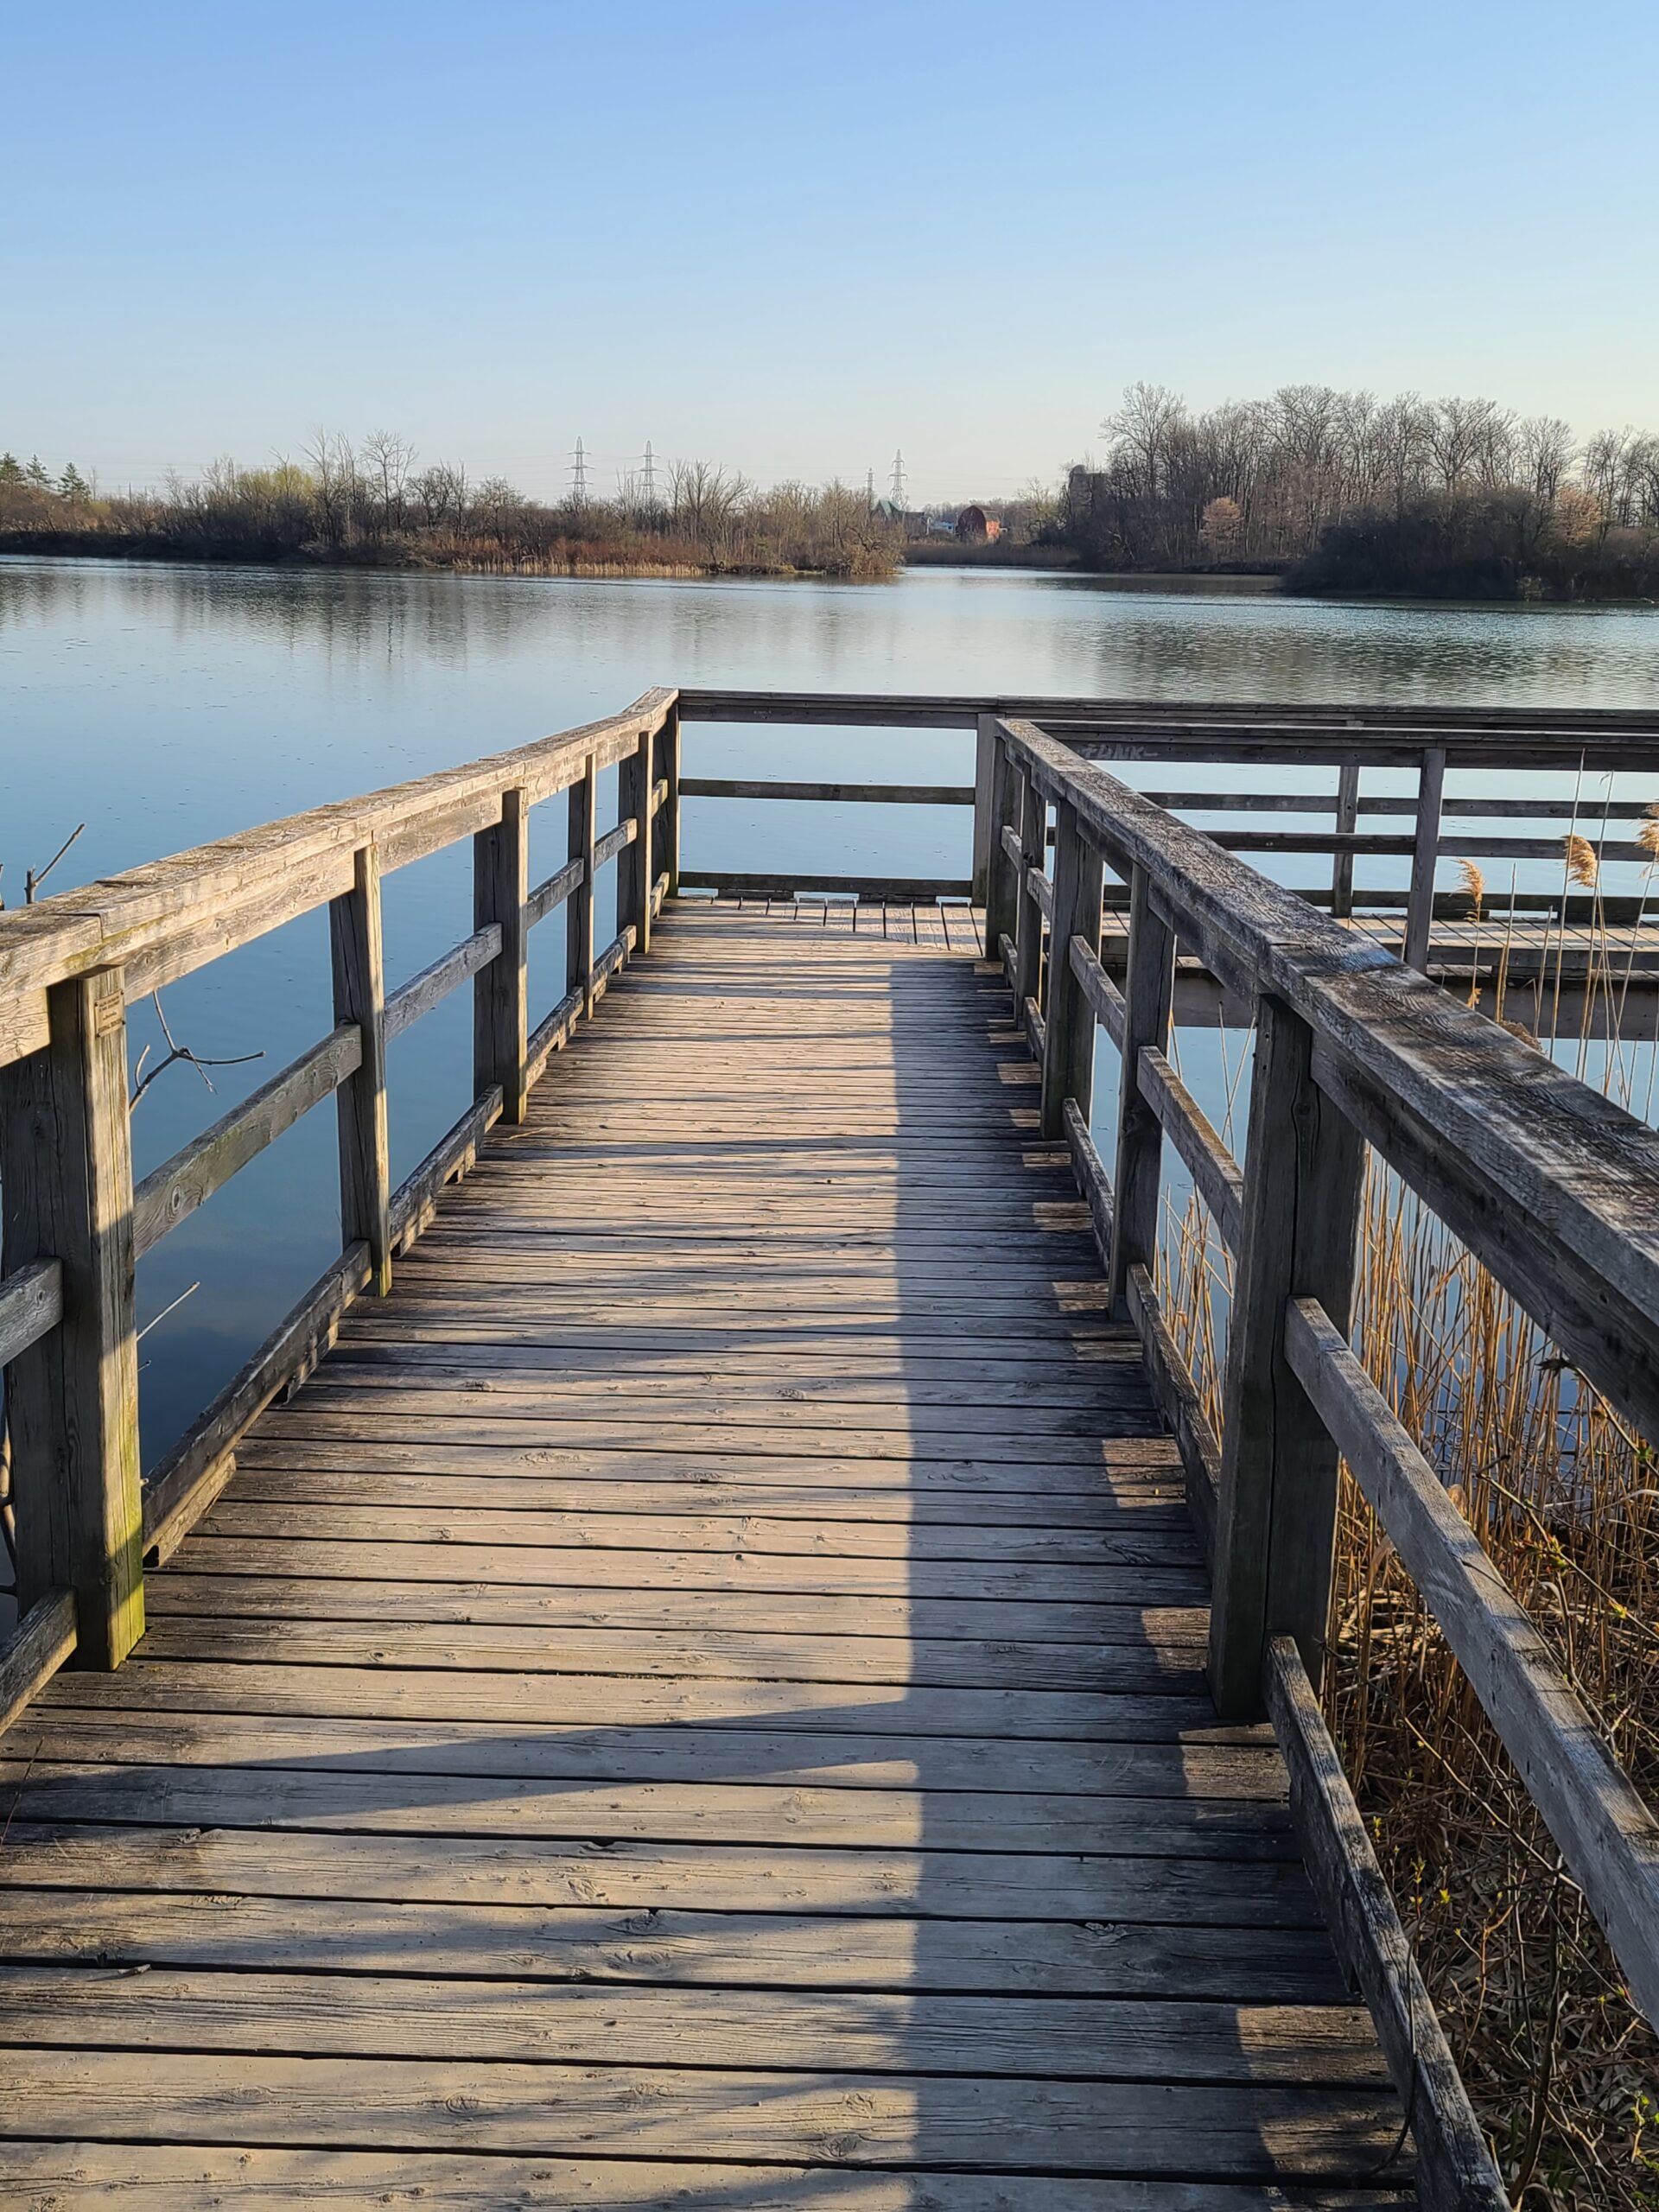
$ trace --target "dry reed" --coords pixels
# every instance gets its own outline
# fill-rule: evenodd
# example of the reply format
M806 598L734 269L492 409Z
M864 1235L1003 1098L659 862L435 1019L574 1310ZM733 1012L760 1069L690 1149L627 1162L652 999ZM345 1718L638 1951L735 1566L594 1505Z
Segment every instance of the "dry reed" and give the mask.
M1659 2204L1659 2039L1636 2012L1607 1948L1514 1769L1384 1532L1344 1469L1325 1703L1328 1719L1467 2084L1517 2205L1526 2212L1652 2212ZM1374 1156L1368 1172L1356 1289L1353 1339L1370 1372L1433 1463L1649 1801L1659 1795L1659 1479L1654 1453L1567 1363L1482 1265ZM1171 1328L1218 1428L1232 1264L1202 1206L1166 1199L1160 1272ZM1631 960L1599 921L1578 1051L1581 1075L1594 1014L1622 1023ZM1653 1106L1637 1093L1638 1055L1609 1046L1603 1085L1637 1112ZM1566 851L1568 875L1594 884L1595 849L1579 838ZM1222 1133L1233 1152L1236 1073L1229 1078ZM1554 1002L1560 1007L1562 944L1557 940ZM1659 861L1659 810L1645 847ZM1500 1015L1508 938L1498 956ZM1503 1020L1537 1045L1537 1030Z

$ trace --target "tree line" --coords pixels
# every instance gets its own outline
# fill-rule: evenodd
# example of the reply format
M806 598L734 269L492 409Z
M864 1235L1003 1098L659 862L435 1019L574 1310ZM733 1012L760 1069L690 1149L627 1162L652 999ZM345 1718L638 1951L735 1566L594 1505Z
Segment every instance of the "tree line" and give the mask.
M649 480L625 477L614 498L537 501L498 475L474 480L464 466L442 461L421 467L416 448L397 433L376 430L360 442L320 431L297 458L253 468L225 458L191 481L171 474L161 490L102 497L71 463L55 478L39 462L0 454L0 545L215 559L318 562L537 573L814 573L851 577L888 575L897 565L903 531L873 506L861 486L786 481L763 490L740 473L702 460L665 463Z
M1102 426L1104 458L1067 471L1053 531L1092 567L1284 570L1290 589L1406 591L1471 597L1647 595L1659 589L1659 435L1631 429L1598 432L1580 442L1560 418L1523 416L1490 399L1391 397L1313 385L1285 386L1268 397L1197 410L1167 388L1136 383Z

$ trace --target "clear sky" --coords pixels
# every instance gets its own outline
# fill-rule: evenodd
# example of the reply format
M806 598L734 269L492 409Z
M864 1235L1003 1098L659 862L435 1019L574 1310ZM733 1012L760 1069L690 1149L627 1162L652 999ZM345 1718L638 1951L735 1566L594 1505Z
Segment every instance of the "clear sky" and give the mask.
M211 459L297 452L313 426L401 430L421 451L556 493L581 434L603 490L640 451L724 460L760 477L884 474L902 446L914 497L1003 493L1084 452L1126 382L1165 381L1204 403L1300 380L1484 394L1587 428L1659 419L1659 145L1651 120L1659 34L1655 0L1597 0L1593 7L1481 0L612 0L572 7L550 0L0 0L0 444L97 471L107 488Z

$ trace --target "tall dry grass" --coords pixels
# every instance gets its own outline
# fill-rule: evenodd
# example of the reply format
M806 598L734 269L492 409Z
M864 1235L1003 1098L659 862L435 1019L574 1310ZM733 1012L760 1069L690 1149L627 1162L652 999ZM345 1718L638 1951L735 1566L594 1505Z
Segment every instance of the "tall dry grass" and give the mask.
M1635 2011L1609 1951L1521 1782L1385 1534L1344 1469L1325 1702L1327 1717L1470 2091L1516 2204L1529 2212L1659 2207L1659 2039ZM1369 1372L1427 1454L1649 1802L1659 1801L1659 1475L1653 1450L1589 1387L1467 1249L1372 1156L1363 1207L1353 1339ZM1166 1314L1218 1429L1231 1264L1202 1207L1166 1198L1160 1268ZM1630 944L1598 925L1575 1059L1624 1103L1651 1117L1654 1052L1618 1046L1592 1055L1594 1027L1615 1016L1635 1027ZM1552 975L1506 988L1512 940L1505 930L1495 937L1497 1017L1536 1042L1541 1018L1562 1007L1564 953L1558 938ZM1241 1151L1236 1101L1249 1039L1228 1039L1224 1140ZM1594 861L1574 839L1563 857L1567 878L1594 886Z

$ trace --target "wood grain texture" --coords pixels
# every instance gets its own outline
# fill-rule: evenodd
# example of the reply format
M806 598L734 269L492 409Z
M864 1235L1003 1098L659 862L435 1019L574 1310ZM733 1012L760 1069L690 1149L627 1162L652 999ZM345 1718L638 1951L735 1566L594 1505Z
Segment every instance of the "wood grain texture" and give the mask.
M974 931L935 914L875 918L792 901L778 912L667 906L644 961L619 937L599 1020L571 1027L517 1130L464 1127L414 1195L425 1229L385 1300L356 1307L308 1382L255 1421L218 1497L152 1578L152 1627L118 1675L58 1675L12 1729L0 1762L0 2096L33 2173L62 2164L142 2206L183 2154L181 2205L233 2153L225 2202L348 2197L361 2167L480 2202L511 2202L509 2173L555 2172L550 2202L736 2202L721 2161L741 2160L753 2206L812 2200L991 2208L1265 2206L1287 2187L1373 2206L1401 2112L1372 2030L1343 1989L1294 1845L1283 1762L1259 1725L1218 1725L1205 1688L1205 1586L1132 1333L1108 1319L1090 1212L1065 1172L1083 1119L1042 1140L1033 1070Z
M383 1298L390 1289L391 1257L390 1144L386 1071L385 997L379 867L378 851L371 845L357 851L353 891L330 904L330 933L335 1020L357 1037L358 1063L336 1093L342 1244L347 1248L360 1241L369 1247L372 1290Z
M1659 2018L1659 1824L1619 1765L1601 1731L1563 1675L1546 1639L1513 1596L1472 1529L1317 1300L1297 1300L1286 1313L1286 1355L1391 1540L1510 1754L1617 1956L1637 2002L1650 2018Z
M1220 1710L1236 1718L1261 1712L1267 1643L1277 1634L1294 1637L1316 1685L1322 1675L1334 1553L1338 1448L1286 1358L1282 1316L1290 1298L1310 1294L1347 1325L1365 1153L1357 1132L1312 1080L1312 1033L1300 1017L1269 995L1258 1001L1243 1212L1225 1375L1211 1636L1211 1688Z
M3 1368L58 1324L62 1313L62 1267L55 1257L32 1260L0 1281L0 1368Z
M50 991L50 1043L0 1073L0 1198L8 1272L54 1259L60 1268L61 1319L14 1356L5 1377L11 1446L16 1597L23 1612L60 1589L75 1593L80 1663L116 1667L143 1633L143 1557L135 1304L136 1262L124 974L107 968L56 984Z
M1451 2054L1294 1642L1276 1637L1268 1648L1266 1678L1268 1700L1290 1770L1292 1796L1315 1883L1351 1978L1370 2004L1398 2088L1410 2111L1419 2156L1418 2195L1430 2212L1508 2212L1510 2198Z

